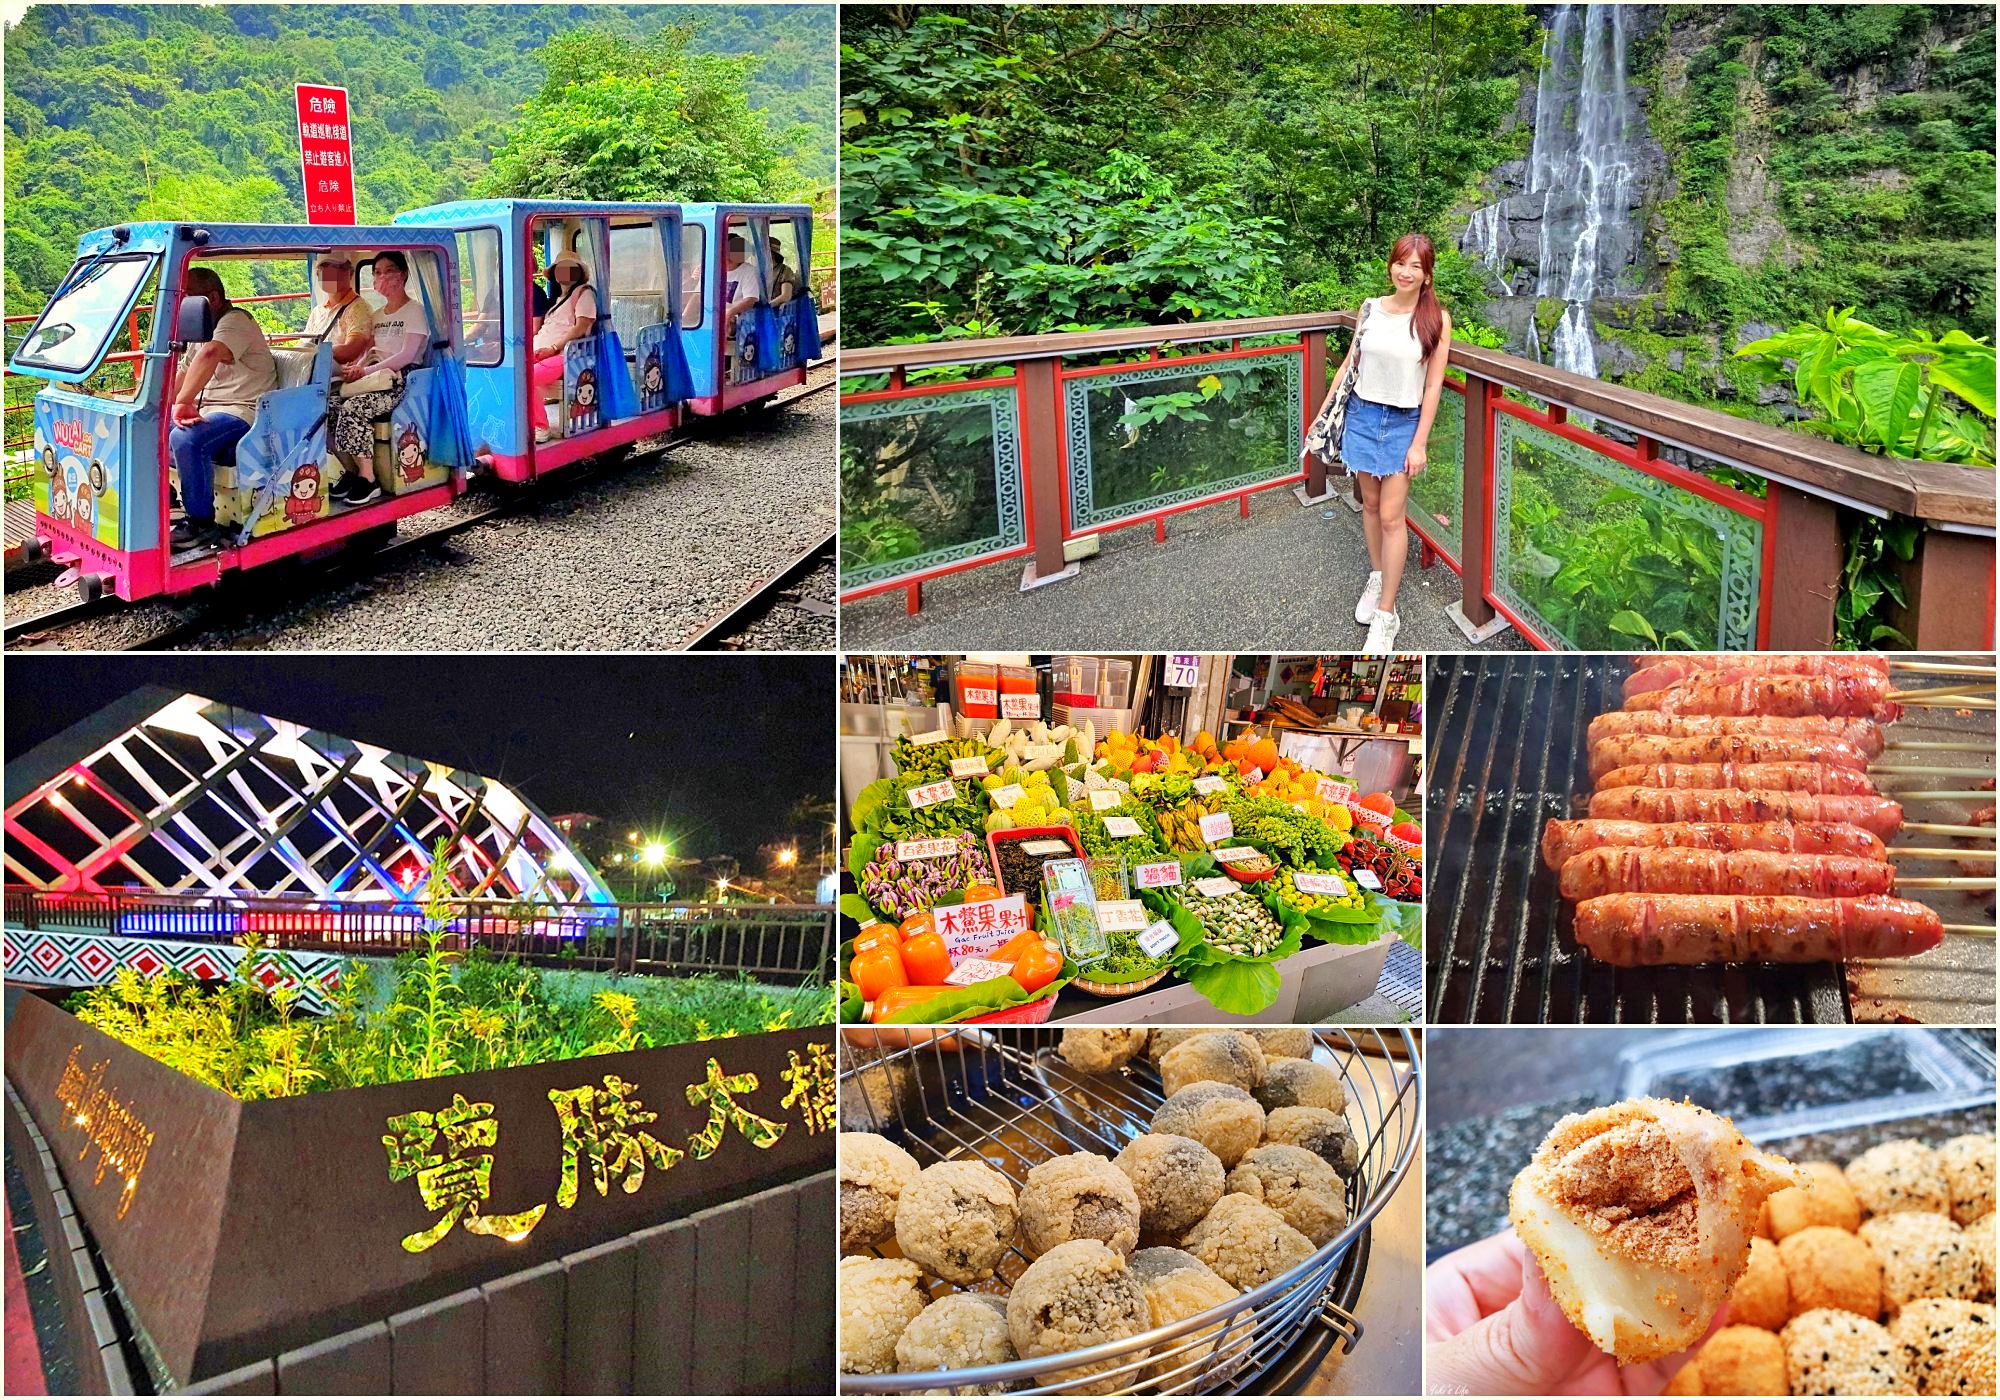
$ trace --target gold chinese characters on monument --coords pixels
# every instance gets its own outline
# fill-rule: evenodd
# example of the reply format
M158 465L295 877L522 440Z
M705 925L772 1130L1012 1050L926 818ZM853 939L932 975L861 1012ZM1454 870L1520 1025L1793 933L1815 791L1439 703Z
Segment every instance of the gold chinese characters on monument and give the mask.
M760 1088L756 1073L728 1074L717 1058L709 1057L704 1081L684 1087L689 1106L708 1109L707 1123L688 1136L686 1149L669 1145L647 1128L660 1122L660 1114L645 1107L637 1085L614 1074L603 1075L599 1084L547 1091L561 1136L561 1167L554 1194L556 1208L571 1210L590 1188L603 1198L614 1182L629 1196L645 1184L648 1164L664 1174L690 1154L698 1161L718 1152L732 1127L756 1149L769 1149L781 1139L790 1124L761 1117L737 1101ZM495 1152L501 1128L493 1103L471 1102L455 1093L450 1107L389 1116L384 1142L391 1182L415 1178L426 1210L443 1212L430 1227L403 1237L402 1248L415 1254L429 1250L461 1223L468 1232L515 1242L525 1239L546 1215L548 1202L500 1215L486 1211ZM804 1060L793 1050L783 1077L792 1087L779 1106L797 1109L808 1133L819 1133L834 1122L831 1045L812 1043Z
M128 1105L120 1102L115 1091L103 1083L110 1061L106 1059L85 1070L78 1059L82 1046L73 1047L57 1084L56 1096L64 1111L64 1125L77 1130L85 1142L76 1159L81 1160L94 1146L99 1152L93 1184L101 1184L109 1170L123 1179L115 1217L124 1218L136 1193L155 1135Z

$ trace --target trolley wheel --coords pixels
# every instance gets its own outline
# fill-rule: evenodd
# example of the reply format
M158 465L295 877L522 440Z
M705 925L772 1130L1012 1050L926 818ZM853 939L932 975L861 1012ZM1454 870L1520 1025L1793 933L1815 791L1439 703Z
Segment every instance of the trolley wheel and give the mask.
M80 601L86 604L94 604L100 601L104 595L107 578L98 572L80 575L76 586Z
M50 543L45 537L32 536L23 542L21 549L21 562L25 565L32 565L47 562L51 556Z

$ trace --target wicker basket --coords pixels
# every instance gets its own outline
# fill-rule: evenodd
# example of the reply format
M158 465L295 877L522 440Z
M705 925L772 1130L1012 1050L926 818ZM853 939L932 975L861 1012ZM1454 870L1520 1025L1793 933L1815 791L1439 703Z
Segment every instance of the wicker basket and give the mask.
M1151 988L1167 976L1169 969L1162 968L1150 976L1131 981L1114 983L1094 982L1081 977L1073 977L1068 985L1091 995L1107 999L1112 999L1134 994Z

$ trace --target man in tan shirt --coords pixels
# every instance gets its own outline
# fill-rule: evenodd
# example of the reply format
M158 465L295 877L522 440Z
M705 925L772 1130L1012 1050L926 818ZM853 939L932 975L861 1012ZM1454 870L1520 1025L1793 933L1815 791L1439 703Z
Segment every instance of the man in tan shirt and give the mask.
M180 370L170 414L169 448L186 511L186 519L173 527L172 542L177 545L195 544L212 532L214 525L213 466L226 455L232 462L236 445L252 426L257 398L278 386L276 367L263 330L250 314L229 301L219 274L211 268L193 267L186 274L185 294L207 299L215 316L213 336L189 353Z

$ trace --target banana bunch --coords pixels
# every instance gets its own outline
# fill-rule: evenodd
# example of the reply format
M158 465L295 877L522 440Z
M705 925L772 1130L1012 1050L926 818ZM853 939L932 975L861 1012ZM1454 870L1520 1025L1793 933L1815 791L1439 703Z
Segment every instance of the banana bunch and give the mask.
M1159 811L1158 820L1167 846L1174 851L1201 851L1206 846L1199 829L1199 820L1217 810L1213 804L1199 799L1191 799L1171 808Z

